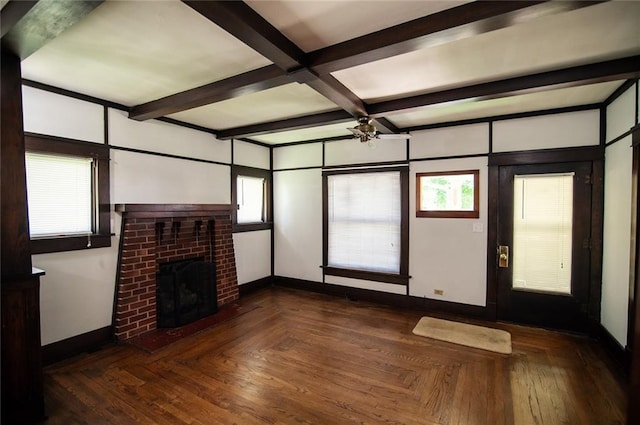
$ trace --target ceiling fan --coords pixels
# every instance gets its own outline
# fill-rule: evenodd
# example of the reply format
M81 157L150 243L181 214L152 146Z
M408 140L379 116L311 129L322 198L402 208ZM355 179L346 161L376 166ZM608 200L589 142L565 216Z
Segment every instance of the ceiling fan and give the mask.
M378 132L376 128L372 123L372 119L367 116L358 117L358 125L352 128L346 128L352 133L356 139L359 139L363 143L370 142L374 139L407 139L412 136L409 134L383 134Z

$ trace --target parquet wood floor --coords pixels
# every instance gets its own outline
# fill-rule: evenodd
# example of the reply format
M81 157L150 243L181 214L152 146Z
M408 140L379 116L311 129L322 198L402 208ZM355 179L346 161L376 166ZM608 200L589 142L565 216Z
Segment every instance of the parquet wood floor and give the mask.
M289 289L268 288L240 301L259 305L259 308L150 354L129 345L116 345L48 367L45 371L45 390L49 425L60 424L316 424L467 424L472 425L551 424L623 424L626 401L624 385L611 370L598 344L589 339L544 330L499 323L488 324L512 332L513 355L503 355L413 336L411 331L423 313L390 308Z

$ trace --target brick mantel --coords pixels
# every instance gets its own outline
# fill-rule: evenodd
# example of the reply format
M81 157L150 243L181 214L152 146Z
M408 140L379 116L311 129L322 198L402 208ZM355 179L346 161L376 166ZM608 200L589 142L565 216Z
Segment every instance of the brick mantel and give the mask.
M117 292L115 320L115 336L120 340L128 339L156 328L156 278L160 263L183 260L191 258L203 258L207 262L216 263L216 276L218 308L239 299L230 213L232 206L224 204L116 204L115 211L122 214L122 227L118 263Z

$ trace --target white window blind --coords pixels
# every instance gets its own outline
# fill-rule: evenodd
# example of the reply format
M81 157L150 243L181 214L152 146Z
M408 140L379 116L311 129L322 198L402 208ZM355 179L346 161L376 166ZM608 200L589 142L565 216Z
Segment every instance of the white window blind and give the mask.
M512 256L513 266L513 288L563 293L571 293L572 233L573 201L573 173L562 174L528 175L514 177L514 243Z
M265 180L262 178L243 176L238 176L237 181L237 200L238 204L237 219L237 223L259 223L264 221L264 205Z
M27 189L30 232L32 237L45 236L81 234L92 233L92 158L86 158L34 153L27 152L26 157Z
M327 175L328 203L328 266L391 273L400 273L401 213L400 172L396 171L383 172Z

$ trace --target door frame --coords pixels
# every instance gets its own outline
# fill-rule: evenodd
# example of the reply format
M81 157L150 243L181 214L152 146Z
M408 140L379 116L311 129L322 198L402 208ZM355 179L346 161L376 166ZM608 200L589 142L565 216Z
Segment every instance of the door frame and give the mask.
M592 161L591 236L591 245L589 279L589 293L587 303L587 313L589 332L594 334L599 330L600 314L602 269L602 249L603 227L604 197L604 147L600 145L586 147L551 149L516 152L496 153L490 154L488 160L488 217L487 240L487 316L492 320L497 320L497 307L498 273L496 248L498 244L499 169L500 166L518 165L529 165L572 162Z

